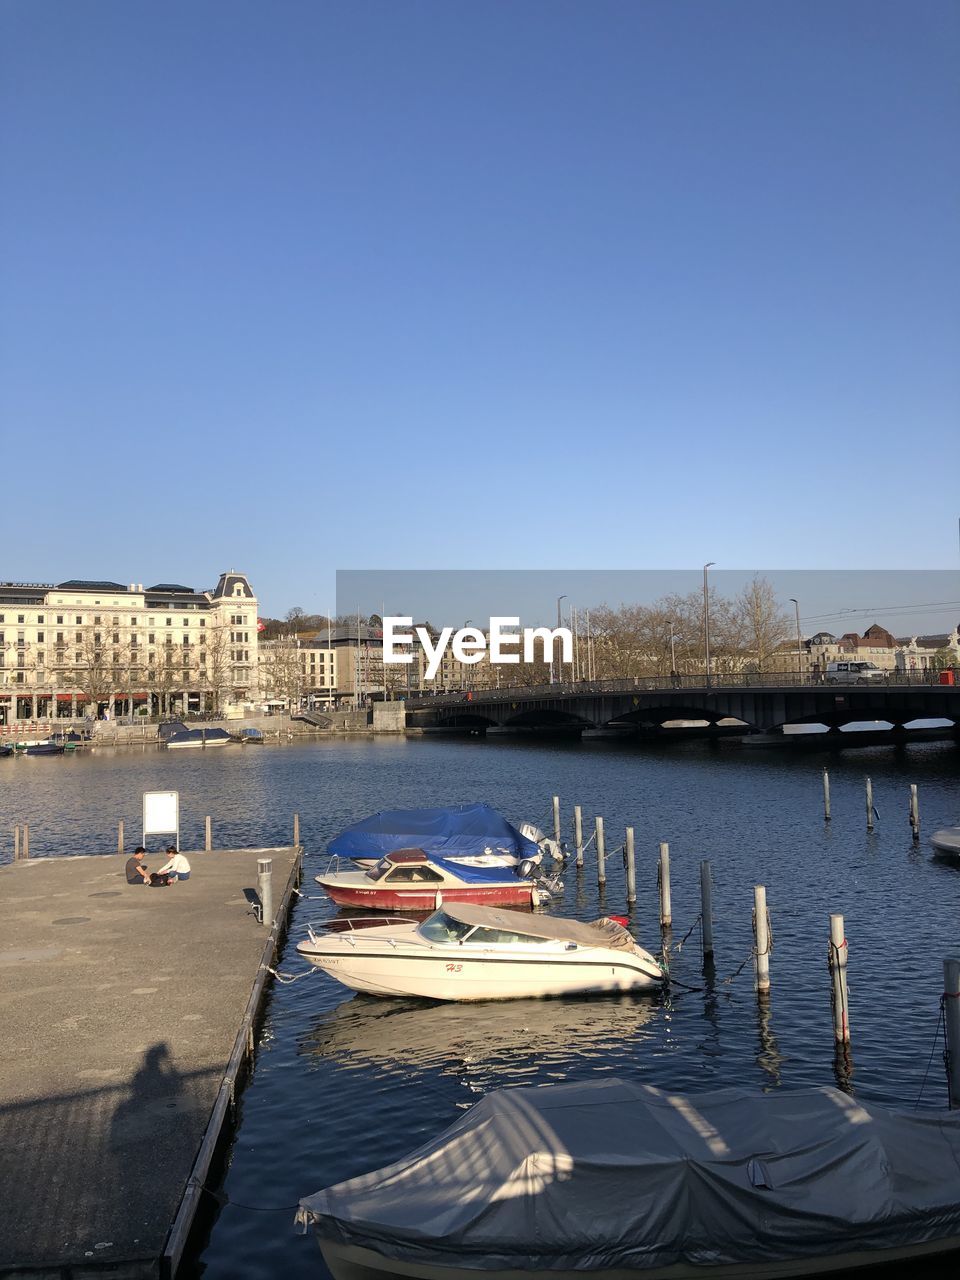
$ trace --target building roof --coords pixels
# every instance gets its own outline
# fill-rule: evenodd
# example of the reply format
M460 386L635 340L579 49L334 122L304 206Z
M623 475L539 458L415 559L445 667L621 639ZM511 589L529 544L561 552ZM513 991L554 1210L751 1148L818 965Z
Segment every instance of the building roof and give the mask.
M225 597L255 599L254 593L245 575L232 570L227 573L222 573L212 595L215 600ZM240 589L239 596L237 590L238 585Z
M146 589L146 593L161 593L168 594L172 593L183 594L197 594L192 587L179 584L158 584Z
M110 581L102 580L69 580L55 585L58 590L80 590L91 591L98 590L108 592L128 592L129 586Z

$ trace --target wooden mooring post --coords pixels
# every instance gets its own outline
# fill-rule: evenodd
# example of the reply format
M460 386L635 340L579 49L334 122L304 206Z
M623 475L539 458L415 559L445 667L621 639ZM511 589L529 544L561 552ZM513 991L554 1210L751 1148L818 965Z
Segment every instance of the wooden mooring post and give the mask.
M634 832L633 827L627 827L625 841L625 859L627 902L628 906L635 905L637 896L636 889L636 878Z
M712 915L712 885L711 864L707 859L700 862L701 916L702 954L704 961L712 960L714 951Z
M554 835L554 839L559 847L561 840L560 799L556 795L552 797L552 804Z
M272 859L267 858L258 860L257 864L258 874L258 889L261 907L261 925L273 926L272 869Z
M850 1043L850 1034L846 972L848 957L848 946L845 934L843 914L831 914L830 922L829 962L832 978L832 997L835 1040L839 1043Z
M660 842L659 849L658 878L660 922L662 928L672 926L672 916L670 874L669 843L665 842Z
M293 841L294 847L300 847L300 822L299 813L294 813L293 818Z
M918 841L920 834L920 823L918 793L918 789L917 784L910 784L909 820L912 831L914 841Z
M124 822L121 818L118 823L118 829L117 852L121 856L124 852Z
M23 860L29 860L30 855L29 838L29 824L24 823L22 830L22 835L21 856Z
M869 776L865 780L866 820L867 831L871 833L874 829L874 810L872 780Z
M943 996L949 1105L950 1109L960 1109L960 958L952 957L944 960L943 964L944 976L944 989Z
M19 824L17 824L14 829L14 844L13 861L17 861L20 859L21 839L21 829Z
M824 817L825 822L831 822L831 816L830 782L828 770L824 767L822 776L823 788L823 795Z
M213 849L212 838L212 821L210 816L205 816L205 828L204 845L205 851L209 852Z
M757 992L768 992L770 987L769 965L770 941L765 886L757 884L754 888L754 920L756 986Z
M577 868L582 868L584 860L582 818L582 813L581 806L577 805L574 809L574 829L575 859Z
M605 855L604 818L597 816L595 820L595 826L597 853L598 873L598 887L603 888L606 882Z

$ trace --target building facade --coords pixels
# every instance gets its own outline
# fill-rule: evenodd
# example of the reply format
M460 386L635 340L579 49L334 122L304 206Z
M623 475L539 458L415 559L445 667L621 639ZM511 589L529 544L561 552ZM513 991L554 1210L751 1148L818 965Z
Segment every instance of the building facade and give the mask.
M22 722L199 712L220 713L255 693L257 672L257 600L245 575L233 571L222 574L214 590L197 591L182 584L164 583L149 587L105 581L71 580L57 584L0 583L0 727Z

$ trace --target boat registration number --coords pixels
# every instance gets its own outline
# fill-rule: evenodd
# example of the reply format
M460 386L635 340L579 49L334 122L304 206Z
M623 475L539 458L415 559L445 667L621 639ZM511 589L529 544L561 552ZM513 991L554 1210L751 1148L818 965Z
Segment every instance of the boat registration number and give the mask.
M448 973L458 973L462 971L462 964L458 963L449 963L444 967Z

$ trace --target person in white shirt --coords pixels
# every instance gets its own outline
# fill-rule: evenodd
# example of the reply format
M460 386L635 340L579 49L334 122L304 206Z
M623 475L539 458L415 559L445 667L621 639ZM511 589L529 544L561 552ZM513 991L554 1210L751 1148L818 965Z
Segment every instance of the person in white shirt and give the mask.
M168 874L170 884L179 880L186 880L190 877L191 868L189 862L185 856L178 851L174 844L167 847L168 861L158 870L157 875Z

